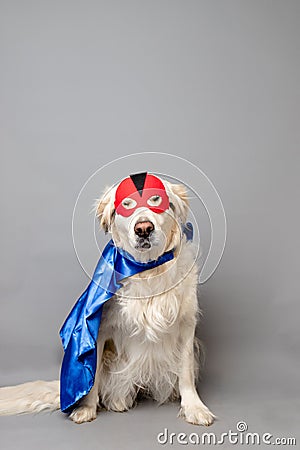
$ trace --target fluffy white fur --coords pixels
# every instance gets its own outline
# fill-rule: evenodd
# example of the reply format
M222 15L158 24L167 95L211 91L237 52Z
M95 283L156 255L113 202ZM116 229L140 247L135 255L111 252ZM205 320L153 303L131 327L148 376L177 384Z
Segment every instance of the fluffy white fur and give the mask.
M215 417L199 398L195 385L198 370L195 333L198 311L197 292L198 269L195 263L194 245L187 241L181 230L181 224L185 223L188 209L187 193L184 187L164 181L171 203L169 209L161 214L157 214L146 208L138 208L128 219L115 213L113 203L116 188L108 189L97 205L97 213L102 227L111 234L116 245L123 248L140 261L153 260L169 249L175 249L175 259L158 267L141 273L124 281L124 285L104 307L97 345L98 363L94 386L90 392L71 413L70 418L78 424L96 419L98 405L102 405L108 410L125 411L132 407L139 393L150 396L160 403L181 397L181 408L179 414L188 422L195 424L210 425ZM0 413L5 415L59 408L59 381L45 382L40 381L0 389ZM151 221L155 228L149 238L150 248L145 249L138 247L134 227L138 221Z

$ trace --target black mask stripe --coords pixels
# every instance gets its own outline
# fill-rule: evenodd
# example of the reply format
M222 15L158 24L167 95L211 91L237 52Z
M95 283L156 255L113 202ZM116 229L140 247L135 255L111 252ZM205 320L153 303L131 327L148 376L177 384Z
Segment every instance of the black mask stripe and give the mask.
M132 180L136 188L140 195L141 197L142 195L146 177L147 176L147 172L143 172L143 173L134 174L130 175L130 177Z

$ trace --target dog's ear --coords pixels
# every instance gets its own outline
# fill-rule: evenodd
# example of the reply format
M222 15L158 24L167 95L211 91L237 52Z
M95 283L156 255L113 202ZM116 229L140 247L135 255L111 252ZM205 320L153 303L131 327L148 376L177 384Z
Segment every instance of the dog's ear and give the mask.
M174 184L168 182L167 186L167 190L169 190L170 194L170 206L174 211L178 218L184 223L186 222L188 213L189 207L188 195L186 187L182 184Z
M110 229L115 212L114 206L115 188L109 187L104 192L101 198L96 201L95 207L96 211L96 215L99 221L100 225L106 233L110 231Z

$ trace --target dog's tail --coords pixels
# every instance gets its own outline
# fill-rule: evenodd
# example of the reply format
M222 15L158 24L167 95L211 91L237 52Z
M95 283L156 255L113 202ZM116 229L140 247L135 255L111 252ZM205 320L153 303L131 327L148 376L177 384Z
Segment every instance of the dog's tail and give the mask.
M0 388L0 415L14 415L28 413L37 413L44 410L54 411L60 408L59 380L53 381L37 381L24 383L19 385Z

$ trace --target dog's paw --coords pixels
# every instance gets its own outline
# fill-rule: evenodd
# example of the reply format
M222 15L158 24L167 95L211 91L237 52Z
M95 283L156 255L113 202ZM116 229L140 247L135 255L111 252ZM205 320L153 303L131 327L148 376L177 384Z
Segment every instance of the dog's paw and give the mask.
M207 426L211 425L214 421L216 417L206 406L202 404L199 405L195 404L197 405L182 406L179 412L178 416L183 418L189 423L197 425L202 425Z
M129 407L125 405L125 403L120 400L121 401L115 401L110 403L109 410L111 410L117 412L124 412L128 410L129 408Z
M117 398L111 399L109 403L104 403L105 408L108 410L118 412L124 412L129 410L133 406L134 402L134 398L130 396L129 396L125 398Z
M88 406L79 406L79 407L73 410L69 417L73 421L78 424L80 424L86 422L90 422L96 419L97 415L97 411L96 407Z

